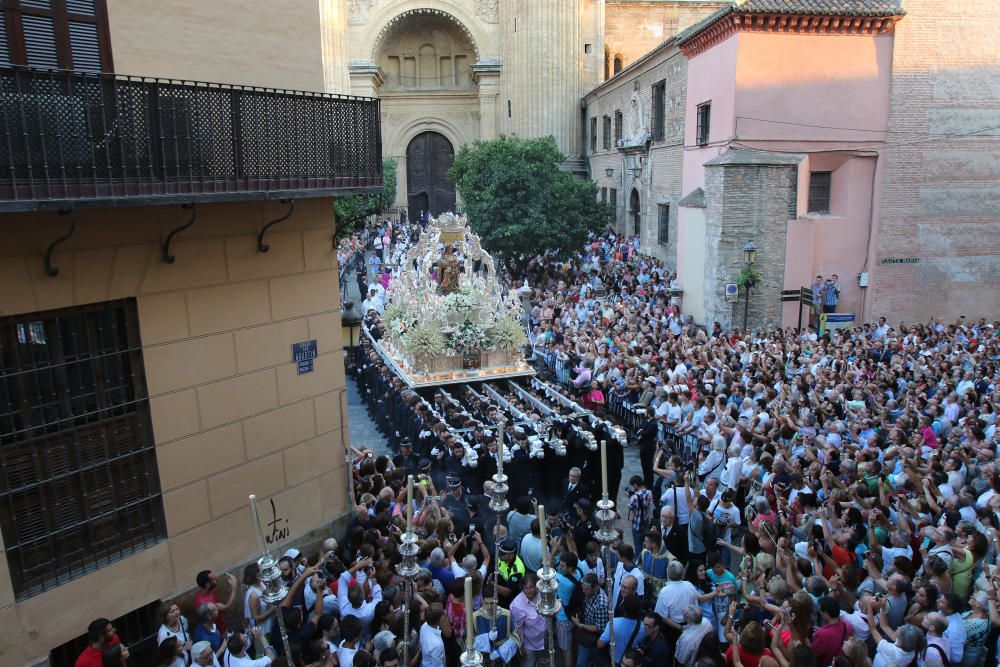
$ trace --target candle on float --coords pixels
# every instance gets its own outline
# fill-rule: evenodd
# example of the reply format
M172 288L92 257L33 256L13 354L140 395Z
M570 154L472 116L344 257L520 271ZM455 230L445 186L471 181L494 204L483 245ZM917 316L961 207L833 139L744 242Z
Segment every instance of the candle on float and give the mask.
M407 532L412 532L412 528L413 496L413 475L408 475L407 480L407 493L406 497L407 505Z
M538 505L537 510L537 519L539 523L541 547L542 548L543 562L545 569L549 568L550 562L549 548L548 547L547 540L546 517L543 505Z
M498 443L497 447L498 461L498 479L503 478L503 465L504 431L505 425L502 419L498 423Z
M474 622L472 604L472 581L471 576L466 576L464 582L464 600L466 623L466 645L468 651L472 651L474 646Z
M601 440L601 463L602 485L603 498L608 498L608 478L607 467L606 444L606 440Z

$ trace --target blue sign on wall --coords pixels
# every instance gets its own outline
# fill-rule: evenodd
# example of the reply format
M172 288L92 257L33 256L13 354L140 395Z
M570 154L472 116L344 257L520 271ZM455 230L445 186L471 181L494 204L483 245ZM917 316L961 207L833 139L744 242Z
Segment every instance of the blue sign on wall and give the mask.
M298 374L312 372L314 368L313 360L317 357L317 340L313 340L298 342L292 344L292 360L298 364L297 370Z

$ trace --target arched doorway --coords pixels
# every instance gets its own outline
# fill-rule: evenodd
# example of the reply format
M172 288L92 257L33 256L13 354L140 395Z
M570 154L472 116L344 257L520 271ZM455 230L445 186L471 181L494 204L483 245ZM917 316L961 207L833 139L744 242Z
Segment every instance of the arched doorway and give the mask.
M421 211L430 211L432 215L437 216L444 212L454 210L456 201L456 192L454 184L448 179L447 173L452 164L454 152L451 142L444 136L436 132L428 131L417 135L409 143L406 151L407 165L408 213L411 219L416 219Z
M636 235L641 235L641 209L638 189L632 189L630 197L630 210L632 215L634 228L632 232Z

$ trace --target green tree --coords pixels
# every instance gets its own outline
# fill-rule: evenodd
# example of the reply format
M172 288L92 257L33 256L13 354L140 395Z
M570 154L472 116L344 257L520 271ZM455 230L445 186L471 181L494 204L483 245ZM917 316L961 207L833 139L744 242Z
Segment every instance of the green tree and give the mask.
M515 271L527 259L542 250L553 249L563 254L575 251L584 243L589 232L598 232L608 223L609 207L597 199L597 187L592 181L576 181L570 173L560 170L558 166L564 159L553 136L531 139L502 136L497 139L463 146L456 155L449 175L464 200L470 224L488 249L497 254Z
M351 235L358 226L363 224L368 216L381 214L389 209L395 201L397 188L397 163L393 158L384 159L382 164L383 180L383 191L377 194L365 195L351 195L335 199L334 208L336 216L336 242Z

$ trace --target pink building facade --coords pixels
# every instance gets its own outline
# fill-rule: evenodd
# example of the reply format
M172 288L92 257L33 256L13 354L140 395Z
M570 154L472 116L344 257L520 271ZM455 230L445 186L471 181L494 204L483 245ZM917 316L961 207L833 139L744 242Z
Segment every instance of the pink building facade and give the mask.
M894 27L904 13L894 3L878 1L841 2L842 10L828 3L752 0L725 8L676 38L688 61L682 189L685 194L678 216L678 271L685 290L684 311L709 326L718 321L725 327L743 327L758 328L797 325L800 305L781 302L781 291L808 287L815 276L837 276L841 289L837 313L852 313L859 321L867 316L865 280L873 267L883 152L887 136L892 76ZM747 295L741 288L737 301L726 300L726 285L733 283L746 264L743 247L750 240L758 248L755 265L763 279Z

